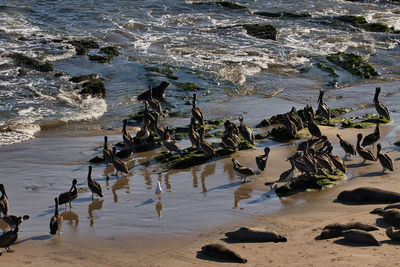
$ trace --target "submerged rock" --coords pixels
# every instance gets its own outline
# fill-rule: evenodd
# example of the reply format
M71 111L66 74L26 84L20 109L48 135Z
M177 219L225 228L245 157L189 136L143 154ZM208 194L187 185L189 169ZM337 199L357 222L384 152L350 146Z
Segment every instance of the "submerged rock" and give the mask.
M105 91L106 89L104 83L98 79L93 79L82 84L82 88L83 88L79 93L79 94L84 95L90 95L93 97L100 97L104 98L105 96Z
M76 51L76 54L79 55L86 55L89 49L98 49L99 47L99 46L95 41L86 39L87 40L77 40L69 41L68 43L74 46Z
M312 17L311 14L310 14L306 12L300 13L284 12L274 12L260 11L258 12L254 12L254 14L265 17L276 18L282 18L280 17L289 18L295 18L293 19L302 18L308 18Z
M107 55L112 57L120 55L119 54L119 52L117 47L113 46L106 46L108 47L104 47L100 48L100 53L107 54Z
M175 74L172 68L170 67L165 67L151 66L147 66L149 67L145 67L145 70L149 72L154 72L165 75L168 78L173 80L177 80L178 78Z
M11 59L12 58L20 64L23 64L27 66L32 67L41 72L48 72L53 71L53 66L51 63L45 62L43 63L38 60L24 55L20 53L14 53L10 54Z
M352 24L354 26L359 27L367 31L376 32L389 32L389 27L387 24L379 22L372 23L368 23L366 19L364 17L360 16L349 15L346 15L338 17L338 19L344 22Z
M69 79L69 81L76 83L80 83L81 82L95 79L99 79L99 76L96 74L87 74L89 75L74 76Z
M248 34L252 36L257 38L264 39L277 40L278 36L278 32L275 26L268 24L263 25L257 24L243 24L245 25L241 25L246 29L247 33Z
M218 1L213 3L222 7L233 9L247 9L247 7L234 2L228 1Z
M326 56L327 60L340 67L348 71L354 75L367 79L373 76L377 76L379 75L375 68L365 60L362 56L349 53L340 52Z

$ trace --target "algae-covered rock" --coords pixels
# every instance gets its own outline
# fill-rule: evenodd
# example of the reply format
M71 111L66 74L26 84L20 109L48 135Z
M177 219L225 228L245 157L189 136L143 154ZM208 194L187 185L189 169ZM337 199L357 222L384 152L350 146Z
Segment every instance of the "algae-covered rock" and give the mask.
M96 164L104 163L104 159L103 156L96 156L88 161L91 163Z
M348 71L354 75L362 77L367 79L373 76L378 76L378 73L373 66L366 61L363 57L355 54L340 52L326 56L327 60L335 64Z
M317 66L324 71L327 72L333 76L338 77L338 75L337 74L334 66L328 66L325 64L321 62L317 64Z
M178 78L175 74L172 68L170 67L163 67L153 66L152 66L145 67L145 70L149 72L154 72L159 73L164 75L168 78L173 80L177 80Z
M276 27L270 24L261 25L259 24L243 24L245 25L241 25L246 29L247 33L248 34L252 36L257 38L264 39L277 40L278 34Z
M344 128L359 128L357 129L369 128L373 127L373 124L364 122L356 122L353 120L348 119L344 119L342 122L341 126Z
M83 89L80 92L81 95L90 95L94 97L105 97L105 88L106 90L104 83L98 79L95 79L88 81L81 85Z
M294 180L285 184L285 185L278 187L275 191L278 196L286 196L294 194L309 189L317 189L321 190L325 187L332 185L336 182L340 180L344 179L345 175L342 173L338 173L337 175L325 174L313 174L307 173L309 174L304 174L298 177Z
M12 58L17 62L20 64L23 64L27 66L32 67L41 72L48 72L53 71L53 66L51 63L45 62L43 63L38 60L35 59L24 55L20 53L13 53L9 56Z
M282 17L287 18L291 18L295 19L300 18L308 18L312 17L311 14L310 14L306 12L299 13L285 12L272 12L260 11L258 12L254 12L254 14L265 17L276 18L280 18Z
M85 81L96 79L99 79L99 76L96 74L86 74L88 75L74 76L72 77L68 80L75 83L79 83Z
M256 128L260 128L269 126L271 125L271 121L268 119L263 119L256 127Z
M234 2L228 1L218 1L213 3L222 7L233 9L247 9L247 7Z
M352 24L354 26L359 27L367 31L376 32L389 32L389 27L387 24L379 22L373 23L368 23L366 19L364 17L360 16L348 15L343 15L345 16L340 16L339 19L340 20L344 22Z
M197 149L191 147L182 150L180 154L172 154L168 152L164 151L159 155L153 158L157 161L164 164L167 168L172 169L183 169L198 165L205 163L210 160L214 156L205 154L201 151Z
M400 146L400 141L396 141L394 144L394 145L399 146Z
M27 71L25 69L19 68L18 71L18 76L23 76L27 75Z
M391 122L392 121L388 119L380 116L376 114L370 113L368 113L359 119L361 119L361 122L368 123L375 123L375 124L379 122L381 124L386 124Z
M88 55L89 60L95 61L101 63L106 63L110 62L110 61L112 57L108 55L104 55L90 54L92 55Z
M174 84L179 90L187 92L188 91L194 91L203 90L195 83L190 82L186 82L178 83L180 82L175 82Z
M112 57L120 55L119 54L119 52L117 47L113 46L106 46L108 47L104 47L100 48L100 53L107 54L107 55Z
M99 47L99 46L95 41L91 40L72 40L74 41L69 41L68 43L74 46L76 51L76 54L79 55L86 55L89 49L98 49Z
M274 127L270 132L269 136L267 137L269 138L276 141L281 142L288 142L294 140L298 140L304 138L304 136L300 134L292 135L287 129L283 127Z

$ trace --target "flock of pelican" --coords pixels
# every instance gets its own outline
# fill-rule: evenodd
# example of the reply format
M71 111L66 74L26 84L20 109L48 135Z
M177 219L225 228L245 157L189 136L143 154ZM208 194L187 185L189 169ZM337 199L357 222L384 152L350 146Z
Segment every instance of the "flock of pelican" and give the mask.
M315 115L312 106L308 105L304 109L305 124L294 107L288 112L284 114L282 124L289 133L295 134L306 126L312 137L304 142L300 143L296 152L287 158L291 165L290 169L282 173L278 181L287 181L293 179L296 171L302 173L319 173L323 172L334 173L338 171L346 172L345 162L338 156L332 154L333 146L326 136L322 135L321 131L314 121ZM143 118L143 125L133 138L127 130L127 120L123 120L122 135L125 150L134 151L137 143L145 143L152 130L162 140L163 144L170 152L180 155L181 150L172 138L168 126L164 128L159 126L159 119L164 115L159 100L164 98L165 90L169 83L164 82L159 86L153 89L150 85L149 90L141 94L138 99L144 101L145 107ZM345 157L358 154L364 161L379 161L383 168L383 172L387 170L393 171L393 162L389 156L381 153L381 144L376 144L377 150L376 155L364 147L372 146L380 140L379 123L377 123L374 132L364 137L359 132L356 146L345 140L338 133L339 142L345 153ZM7 252L11 251L9 247L16 241L20 224L30 216L19 217L8 214L9 207L7 195L3 184L0 184L0 190L2 194L0 200L0 214L5 215L1 218L9 225L10 230L0 235L0 247L5 248ZM193 94L192 105L192 115L189 126L188 135L192 146L209 155L216 156L216 152L212 145L204 138L204 128L201 126L198 133L194 126L196 122L201 125L206 124L201 110L196 104L196 94ZM243 123L244 119L240 116L238 125L229 120L224 121L224 133L221 139L224 146L233 150L237 150L242 138L251 143L256 143L253 131ZM78 197L77 179L73 179L71 188L54 199L55 203L55 211L50 220L50 234L60 233L63 219L58 210L59 205L68 204L71 209L71 202ZM112 164L115 169L117 178L119 171L122 175L130 172L124 162L116 158L116 147L109 148L107 136L104 136L103 157L105 165ZM95 196L104 198L102 186L92 178L92 166L88 166L87 184L92 194L92 200ZM247 177L257 174L254 170L241 164L237 159L232 158L233 168L236 174L245 182ZM381 117L390 119L389 109L377 99L381 90L378 86L373 100L376 110ZM323 118L329 121L331 117L330 109L323 101L324 91L320 90L317 113ZM256 156L255 161L259 170L264 172L270 151L270 147L264 147L264 154ZM154 191L160 201L163 192L159 181ZM156 112L150 113L149 105Z

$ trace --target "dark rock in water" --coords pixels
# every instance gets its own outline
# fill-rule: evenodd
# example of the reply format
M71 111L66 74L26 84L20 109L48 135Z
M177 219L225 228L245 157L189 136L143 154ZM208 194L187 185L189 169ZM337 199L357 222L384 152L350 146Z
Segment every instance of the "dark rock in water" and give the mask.
M130 150L124 149L122 150L117 152L115 156L119 158L124 159L130 156L132 152Z
M357 76L359 76L367 79L373 76L378 76L378 73L372 65L365 60L362 56L349 53L340 52L326 56L327 60Z
M352 229L356 229L366 231L373 231L378 230L380 229L372 225L365 224L358 222L351 222L353 223L343 224L336 223L325 226L321 233L319 237L322 239L327 239L341 236L344 231Z
M97 164L104 163L104 158L101 156L96 156L90 160L88 161L91 163Z
M222 7L233 9L247 9L247 7L234 2L226 1L218 1L213 3Z
M282 12L267 12L261 11L259 12L254 12L254 14L265 17L275 18L279 18L283 17L288 18L307 18L312 17L311 14L307 13L300 13Z
M27 75L27 71L25 69L19 68L18 71L18 76L21 76L19 77Z
M369 187L361 187L351 190L347 190L343 191L338 195L337 200L344 202L352 202L360 204L383 203L393 203L400 202L400 193Z
M343 232L342 236L347 240L353 242L358 243L371 245L375 245L380 246L379 242L377 241L373 235L368 232L361 230L353 229L355 230L350 230Z
M229 239L234 240L245 242L287 242L287 238L278 234L275 232L268 231L261 229L251 228L245 227L241 227L241 228L233 232L228 232L225 234Z
M98 79L95 79L88 81L81 85L83 89L80 92L81 95L90 95L94 97L100 97L104 98L105 96L105 88L106 90L104 83L102 82Z
M98 49L99 47L99 46L95 41L91 40L72 40L74 41L69 41L68 43L74 46L76 50L77 55L86 55L89 49Z
M81 83L79 82L86 81L95 79L99 79L99 76L96 74L87 74L89 75L74 76L69 79L69 81L76 83Z
M338 19L344 22L352 24L354 26L359 27L367 31L374 32L389 32L389 27L387 24L378 22L372 23L368 23L366 19L364 17L360 16L349 15L346 15L338 17Z
M164 97L167 87L171 84L167 81L163 81L159 86L152 88L152 94L153 98L155 98L159 100L164 98ZM147 100L149 97L149 90L147 90L139 95L137 98L139 100Z
M62 71L58 71L60 72L57 72L53 75L56 77L62 77L66 75L66 73Z
M149 72L152 72L164 75L168 78L174 80L178 80L178 78L175 74L172 67L167 67L151 66L147 66L149 67L145 67L145 70ZM145 75L151 75L153 74L149 73Z
M108 47L104 47L100 48L100 53L107 54L107 55L112 57L114 56L118 56L119 54L118 48L114 46L106 46Z
M12 58L20 64L23 64L27 66L32 67L41 72L46 72L53 71L53 66L52 64L47 62L43 63L38 60L34 59L19 53L13 53L9 56Z
M96 61L100 63L106 63L110 62L110 61L112 57L108 55L104 56L105 55L90 54L92 55L88 55L89 60Z
M246 29L247 33L248 34L254 37L264 39L277 40L278 34L278 32L274 25L268 24L264 25L256 24L243 24L245 25L241 25Z
M233 251L229 249L225 246L220 244L209 244L201 248L203 253L211 257L217 258L218 259L232 261L232 262L245 263L247 262L247 260L243 258Z
M386 231L386 234L391 240L396 241L400 241L400 230L395 230L393 226L389 227Z

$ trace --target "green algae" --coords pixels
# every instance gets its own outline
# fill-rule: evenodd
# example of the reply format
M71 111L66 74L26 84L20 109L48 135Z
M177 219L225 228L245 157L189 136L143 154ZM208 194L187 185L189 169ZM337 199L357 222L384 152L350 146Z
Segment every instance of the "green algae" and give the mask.
M106 63L110 62L110 61L112 57L108 55L103 55L91 54L89 55L88 56L89 60L95 61L101 63Z
M338 77L338 74L337 74L334 66L328 66L325 64L321 62L317 64L317 66L324 71L327 72L333 76Z
M100 53L106 54L111 57L118 56L119 54L118 48L114 46L106 46L108 47L104 47L100 48Z
M344 128L358 128L356 129L370 128L374 126L372 123L362 122L356 122L353 120L348 119L344 119L342 122L341 126Z
M392 121L380 116L376 114L371 113L367 113L367 114L361 117L361 122L368 123L375 123L375 124L379 122L379 123L384 124L390 123Z
M241 25L246 29L247 33L248 34L252 36L257 38L264 39L277 40L278 34L276 27L270 24L261 25L259 24L243 24L245 25Z
M316 189L321 190L326 187L333 185L338 181L345 179L345 175L339 171L337 175L333 175L324 173L320 174L314 174L308 173L300 176L282 186L278 187L275 191L278 196L286 196L291 195L310 189Z
M205 153L195 148L191 147L183 149L180 153L173 154L163 150L160 155L154 157L155 160L165 165L169 169L183 169L202 164L208 161L214 157Z
M373 76L378 76L378 73L373 66L366 61L362 56L350 53L340 52L326 56L327 60L340 67L348 71L354 75L367 79Z
M297 140L302 139L306 137L306 135L297 133L297 134L294 135L289 132L286 128L279 126L281 127L275 127L271 130L269 135L268 138L280 142L289 142L293 140Z
M145 70L149 72L153 72L165 75L168 78L173 80L177 80L178 78L175 74L172 68L171 67L167 67L151 66L147 66L149 67L145 67Z
M344 22L349 23L353 25L361 28L367 31L376 32L389 32L390 30L389 26L387 24L379 22L369 23L367 21L364 17L360 16L348 15L343 15L345 16L340 16L339 19L340 20Z
M101 80L97 79L93 79L82 84L82 88L83 88L80 92L80 94L84 95L99 96L104 98L105 96L105 91L106 89L104 84Z
M21 64L34 68L39 71L42 72L48 72L53 71L53 66L51 63L45 62L43 63L38 60L35 59L24 55L19 53L13 53L9 56L12 58L20 64Z
M198 91L204 89L200 87L195 83L189 82L175 82L174 85L180 90L185 92L188 91Z
M222 7L233 9L247 9L247 7L234 2L226 1L218 1L213 3Z

